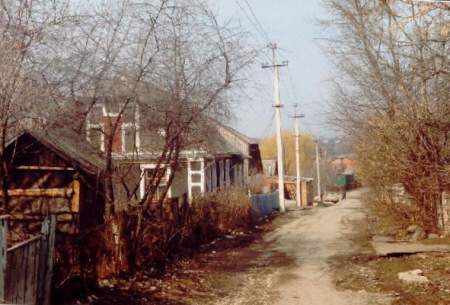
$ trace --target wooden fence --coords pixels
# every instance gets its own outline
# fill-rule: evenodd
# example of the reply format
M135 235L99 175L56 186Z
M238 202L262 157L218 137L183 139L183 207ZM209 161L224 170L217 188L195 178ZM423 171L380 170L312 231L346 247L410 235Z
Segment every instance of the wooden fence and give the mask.
M8 248L7 242L8 230L8 217L0 217L0 302L11 304L46 305L50 304L52 272L56 221L53 215L44 221L42 225L41 234L25 241Z

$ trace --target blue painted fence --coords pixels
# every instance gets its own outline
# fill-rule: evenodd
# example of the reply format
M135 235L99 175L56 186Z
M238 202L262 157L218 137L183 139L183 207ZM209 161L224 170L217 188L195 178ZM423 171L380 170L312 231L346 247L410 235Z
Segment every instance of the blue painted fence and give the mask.
M251 196L251 200L254 217L258 218L262 218L268 216L275 210L279 210L280 205L279 204L279 200L278 191L275 192L270 194L259 195L255 195Z

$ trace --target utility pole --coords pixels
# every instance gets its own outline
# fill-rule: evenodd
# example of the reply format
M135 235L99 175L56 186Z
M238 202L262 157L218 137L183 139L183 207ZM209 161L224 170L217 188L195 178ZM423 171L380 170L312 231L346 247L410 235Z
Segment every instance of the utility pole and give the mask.
M296 176L297 174L296 181L296 203L299 208L303 206L301 194L301 158L300 139L301 135L300 134L300 128L299 123L300 119L306 117L302 114L298 114L297 112L298 104L294 105L295 110L294 114L292 117L295 121L295 142L296 164Z
M284 183L284 176L283 147L281 131L281 106L280 89L279 78L280 80L279 72L279 68L287 66L289 62L283 62L280 64L277 63L276 55L277 45L274 43L269 45L272 50L273 62L271 66L267 64L262 66L264 70L265 69L269 68L273 69L274 79L274 104L276 125L277 145L277 154L278 176L279 195L280 209L281 212L285 212Z
M317 179L317 186L318 196L320 203L322 200L321 193L321 189L320 172L320 164L319 147L319 141L320 140L316 139L316 161Z
M324 198L327 194L327 186L329 177L328 176L328 153L327 148L325 148L323 153L324 157L323 159L324 159L322 163L325 163L324 168L325 166L325 171L323 179L324 181L324 186L323 184L324 191L323 189Z

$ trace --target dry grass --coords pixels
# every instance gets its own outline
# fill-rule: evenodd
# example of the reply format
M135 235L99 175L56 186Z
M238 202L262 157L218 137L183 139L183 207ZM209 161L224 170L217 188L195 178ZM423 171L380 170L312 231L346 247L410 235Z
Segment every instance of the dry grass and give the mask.
M193 203L192 208L193 215L196 222L208 223L212 227L217 234L224 234L242 227L247 227L251 222L251 204L250 199L246 193L241 188L228 188L230 189L223 190L210 194L205 197L199 198Z
M450 304L450 259L449 255L435 254L417 255L387 258L368 256L342 257L336 258L334 267L341 270L335 279L337 286L342 289L347 289L356 291L365 290L369 292L386 294L392 296L394 300L392 305L446 305ZM429 284L421 285L405 284L398 279L398 273L412 270L421 269L430 280Z
M371 247L370 240L373 233L372 229L376 224L377 228L384 226L392 226L383 228L382 233L395 233L409 222L403 222L401 217L383 212L377 215L378 224L364 222L354 223L356 233L351 236L352 247L357 250L357 254L350 256L336 256L329 262L336 271L334 277L335 283L340 289L358 291L362 290L392 296L394 305L450 305L450 254L429 254L407 255L396 257L379 257L374 255ZM414 285L406 284L398 279L398 273L416 269L421 269L431 282L425 285ZM441 242L448 242L448 239L437 239ZM371 206L370 211L375 211ZM384 219L379 215L385 215ZM380 230L375 233L380 234Z

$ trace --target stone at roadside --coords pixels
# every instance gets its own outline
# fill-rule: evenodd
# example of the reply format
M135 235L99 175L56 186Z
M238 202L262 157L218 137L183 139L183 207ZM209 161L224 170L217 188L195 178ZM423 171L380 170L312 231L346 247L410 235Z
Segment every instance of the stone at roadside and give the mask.
M427 239L437 239L441 237L437 234L431 233L429 235L428 233Z
M410 284L422 284L429 283L429 279L427 277L423 276L423 271L419 269L415 270L413 270L405 272L401 272L398 274L398 278L404 282Z
M417 227L417 228L413 234L411 235L410 240L413 241L419 241L425 239L427 236L425 232L421 227Z
M376 242L372 241L372 245L377 255L382 256L397 256L407 254L413 254L434 252L445 253L450 253L450 245L444 244L425 244L418 242Z
M395 238L394 238L390 236L376 235L372 237L372 240L375 242L395 242Z
M411 225L406 229L407 233L410 233L411 234L415 232L419 227L418 225Z

